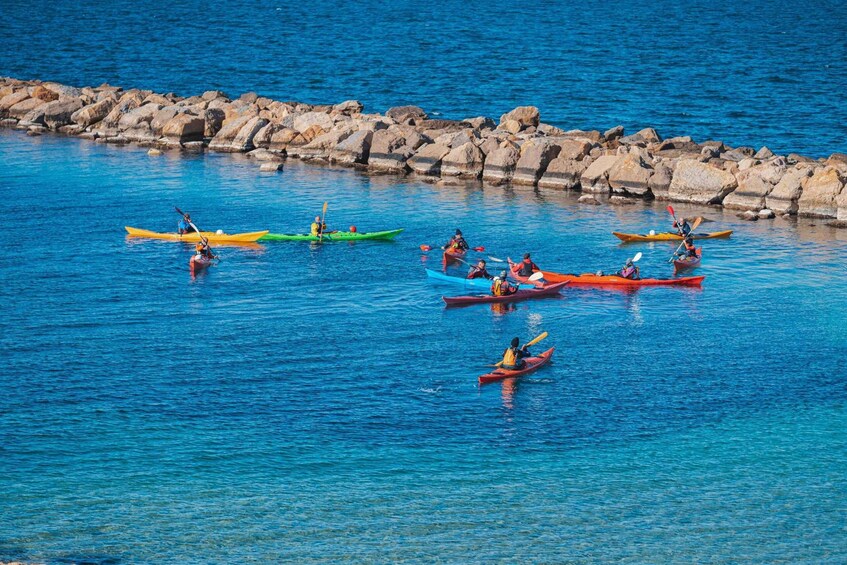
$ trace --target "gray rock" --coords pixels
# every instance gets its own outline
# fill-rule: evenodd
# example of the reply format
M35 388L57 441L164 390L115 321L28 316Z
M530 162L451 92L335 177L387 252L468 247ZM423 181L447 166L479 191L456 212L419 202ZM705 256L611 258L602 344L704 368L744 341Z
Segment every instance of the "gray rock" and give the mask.
M439 176L443 158L450 152L450 147L443 145L434 143L422 146L407 162L410 168L417 174L427 176Z
M568 190L577 190L580 186L580 178L589 164L585 161L572 159L565 156L560 152L559 156L550 162L542 177L538 183L538 187Z
M209 144L209 149L226 152L239 152L248 151L254 148L253 142L253 138L258 131L267 124L266 120L260 118L247 115L236 119L231 122L225 124Z
M604 132L603 135L604 140L607 142L617 139L623 136L624 132L624 126L619 125Z
M176 115L164 124L161 130L161 134L166 140L167 144L177 145L181 145L187 142L196 141L200 141L204 138L205 122L202 118L188 114L183 113ZM151 128L154 134L157 133L151 122Z
M419 133L410 131L411 140L406 138L399 129L390 128L386 130L381 130L374 133L368 158L368 170L379 173L400 173L407 170L407 161L413 154L415 148L413 144L420 139Z
M578 202L582 204L596 205L600 205L601 203L596 197L590 194L586 194L579 197Z
M708 164L693 160L682 160L677 163L668 194L669 198L676 201L690 202L700 204L720 204L727 195L736 188L737 182L733 174Z
M771 219L775 218L775 214L772 210L768 209L763 209L758 212L758 217L761 219Z
M488 117L481 116L481 117L470 118L463 121L463 123L474 129L478 131L485 130L493 130L496 126L494 120Z
M631 153L626 155L621 159L616 160L614 164L608 169L608 184L614 192L624 192L633 195L642 196L649 195L650 191L649 186L649 180L653 173L653 169L638 153Z
M122 130L138 127L141 123L145 123L149 125L155 115L163 107L157 104L147 104L130 110L121 116L117 123L117 127Z
M724 208L758 211L765 207L765 200L776 184L782 177L786 170L782 162L778 163L769 163L741 170L736 175L738 187L724 198L723 203Z
M301 133L305 132L312 126L317 125L326 132L333 128L334 123L332 119L327 113L319 112L308 112L301 115L294 116L293 121L293 129L294 129Z
M557 157L561 149L558 145L547 143L537 143L527 142L521 149L520 157L515 167L515 171L512 177L513 184L535 185L543 175L551 161Z
M260 172L279 172L283 170L283 164L278 162L265 162L260 165Z
M106 97L96 102L83 107L75 112L71 116L71 120L84 128L91 126L103 120L117 103L115 97Z
M799 207L798 201L802 192L802 182L812 175L813 168L805 166L790 168L766 197L766 206L779 214L785 214L796 215Z
M830 218L836 218L839 210L837 199L841 193L844 185L844 176L836 167L826 166L817 169L811 177L804 180L802 184L802 192L798 202L798 214L802 216Z
M386 116L401 124L410 122L411 121L415 123L427 119L427 115L422 108L416 106L409 105L403 106L393 107L386 111Z
M481 150L471 141L468 141L452 149L443 159L441 167L441 176L457 176L463 178L479 178L483 170L484 156Z
M580 182L583 192L608 194L611 189L608 178L609 172L621 157L614 155L603 155L599 157L585 170L581 176Z
M636 204L636 200L628 197L618 195L614 195L609 198L609 203L613 205L632 205Z
M765 160L774 157L774 153L770 149L765 146L763 146L759 151L754 154L754 159Z
M47 103L37 98L28 98L17 103L10 107L7 113L10 117L21 120L31 112L36 110Z
M519 123L522 129L532 126L537 127L540 122L540 114L538 108L533 106L522 106L516 108L509 112L501 116L500 121L501 125L510 120L513 120Z
M358 114L361 113L365 106L360 102L356 100L348 100L334 105L332 108L332 112L348 115Z
M368 163L374 132L369 130L361 130L354 133L339 143L332 151L330 155L330 161L336 163L347 166L364 165Z
M507 145L506 147L502 147L488 154L485 161L483 171L483 179L493 184L502 184L510 181L514 173L520 154L517 148L512 145Z

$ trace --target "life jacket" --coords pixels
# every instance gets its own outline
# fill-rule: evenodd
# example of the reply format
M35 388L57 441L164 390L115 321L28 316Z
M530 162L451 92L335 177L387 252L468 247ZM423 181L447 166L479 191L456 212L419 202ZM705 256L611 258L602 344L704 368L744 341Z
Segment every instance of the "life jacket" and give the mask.
M624 278L631 279L635 278L637 275L637 267L633 266L625 267L620 271L620 276Z
M509 294L508 290L510 285L505 279L501 279L497 276L493 281L491 288L491 292L493 296L504 296Z
M312 222L310 229L311 236L319 236L322 232L326 230L326 224L320 224L316 222Z
M530 259L525 259L519 264L519 268L517 272L518 275L525 277L532 276L534 269L537 269L537 267Z
M687 240L684 242L685 248L685 249L689 254L690 255L696 255L696 247L694 243Z
M510 347L504 353L503 359L501 365L504 368L512 368L517 366L520 359L518 353L519 349Z
M483 278L490 278L489 274L485 268L480 268L477 266L472 266L470 271L467 277L468 279Z
M467 243L462 236L454 236L451 240L449 247L455 250L467 250L469 247Z

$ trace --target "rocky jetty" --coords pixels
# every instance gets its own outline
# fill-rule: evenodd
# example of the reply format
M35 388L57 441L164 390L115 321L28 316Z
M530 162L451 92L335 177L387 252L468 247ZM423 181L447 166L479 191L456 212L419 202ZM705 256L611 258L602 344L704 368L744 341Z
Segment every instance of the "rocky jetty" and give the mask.
M417 106L397 106L382 114L365 112L362 103L351 99L331 106L274 100L248 92L234 99L217 90L188 97L104 85L80 88L49 82L0 78L0 125L25 130L30 136L52 131L105 143L133 143L151 147L151 156L162 150L241 152L254 159L261 172L282 171L285 158L350 167L375 174L416 175L426 180L479 179L492 185L511 184L585 192L580 202L597 205L599 196L612 203L625 204L644 198L723 206L738 210L750 219L797 215L847 220L847 154L836 153L825 159L812 159L795 154L775 155L769 148L730 147L719 141L696 142L687 136L664 139L651 127L628 135L621 126L601 131L564 130L541 121L540 110L531 106L518 107L498 118L478 117L461 120L432 119Z

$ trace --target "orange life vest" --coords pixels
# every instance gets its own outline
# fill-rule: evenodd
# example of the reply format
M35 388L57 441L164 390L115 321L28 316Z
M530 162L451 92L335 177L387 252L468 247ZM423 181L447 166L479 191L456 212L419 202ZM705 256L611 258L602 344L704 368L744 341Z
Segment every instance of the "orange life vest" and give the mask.
M508 295L509 284L506 280L498 278L494 279L491 287L491 291L493 296L503 296Z

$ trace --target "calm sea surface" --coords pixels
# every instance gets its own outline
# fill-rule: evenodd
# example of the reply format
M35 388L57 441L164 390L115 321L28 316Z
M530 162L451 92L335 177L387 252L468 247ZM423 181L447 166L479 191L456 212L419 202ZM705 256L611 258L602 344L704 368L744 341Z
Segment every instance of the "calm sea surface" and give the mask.
M235 96L248 90L272 97L330 104L355 97L375 112L400 104L419 104L431 114L460 119L482 114L496 117L518 105L538 105L544 121L567 128L606 129L621 123L631 132L652 125L664 136L691 135L698 140L719 139L733 145L766 145L780 153L795 151L817 157L847 148L847 11L842 0L802 2L754 0L750 1L566 2L514 2L503 0L446 0L437 2L321 1L184 0L180 2L0 0L4 41L0 41L0 75L61 81L77 85L113 84L190 95L218 87Z
M609 233L614 227L632 231L668 226L663 206L583 207L563 193L437 186L289 163L283 175L258 175L255 164L234 155L148 157L143 149L3 131L0 135L0 305L0 558L58 562L389 561L790 561L843 563L847 558L844 515L847 508L847 270L847 235L821 225L749 224L706 208L707 227L736 229L731 240L704 242L703 289L654 288L633 292L568 289L560 299L532 301L505 312L484 306L445 310L440 298L462 289L428 280L422 268L441 261L420 255L420 243L437 244L459 225L473 243L500 257L532 250L538 264L566 271L613 270L639 250L643 274L668 277L671 244L622 246ZM203 229L303 231L326 200L331 227L407 228L395 242L323 245L288 243L221 249L222 262L192 281L187 268L189 245L126 238L123 225L174 230L174 203L188 210ZM555 363L514 386L475 384L513 336L528 338L547 330Z

